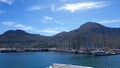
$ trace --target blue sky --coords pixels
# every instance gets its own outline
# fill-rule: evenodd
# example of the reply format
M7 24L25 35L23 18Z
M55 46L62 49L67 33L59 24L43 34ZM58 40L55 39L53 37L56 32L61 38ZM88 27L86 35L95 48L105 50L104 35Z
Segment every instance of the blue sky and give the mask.
M0 0L0 34L8 30L12 30L21 29L34 34L39 34L47 36L55 35L56 34L63 31L68 31L73 30L80 27L80 25L90 21L95 22L97 22L106 26L111 27L119 28L120 26L120 0Z

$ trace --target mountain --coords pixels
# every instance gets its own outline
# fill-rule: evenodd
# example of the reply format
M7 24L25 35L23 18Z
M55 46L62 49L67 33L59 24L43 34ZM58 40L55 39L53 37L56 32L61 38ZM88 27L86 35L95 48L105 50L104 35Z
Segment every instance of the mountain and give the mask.
M62 32L57 34L53 36L44 36L37 34L31 34L26 32L22 30L11 30L7 31L4 33L0 35L0 47L10 47L25 48L29 48L33 47L37 48L42 47L51 47L62 48L64 47L68 49L72 49L87 48L85 47L92 48L120 48L120 28L113 28L107 27L103 25L93 22L88 22L82 25L77 29L67 32Z
M36 34L37 35L33 34L30 34L22 30L9 30L7 31L0 36L1 37L0 40L11 41L22 41L33 40L31 41L36 40L37 40L41 37L42 38L43 37L44 39L44 37Z
M49 40L49 37L38 35L40 34L31 34L26 32L22 30L9 30L7 31L1 35L0 36L0 43L1 47L42 47L42 45L44 45L48 44Z
M77 29L74 30L66 33L62 33L62 37L60 32L59 34L58 34L54 36L57 40L57 45L63 47L63 46L67 46L69 48L79 48L77 49L82 48L88 47L91 48L120 48L120 28L113 28L107 27L103 25L93 22L88 22L84 24Z
M102 25L95 22L88 22L86 23L81 26L80 25L80 29L89 29L100 28L104 28L106 27Z

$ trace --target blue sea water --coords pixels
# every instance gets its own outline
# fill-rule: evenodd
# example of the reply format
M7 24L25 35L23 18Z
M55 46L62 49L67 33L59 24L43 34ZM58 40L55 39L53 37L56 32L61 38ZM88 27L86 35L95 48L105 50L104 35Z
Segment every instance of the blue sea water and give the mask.
M120 55L103 56L94 56L88 55L90 56L86 55L76 54L66 53L50 52L25 52L21 53L0 53L0 68L46 68L50 66L51 64L56 63L68 64L79 65L84 66L88 66L96 68L120 68Z

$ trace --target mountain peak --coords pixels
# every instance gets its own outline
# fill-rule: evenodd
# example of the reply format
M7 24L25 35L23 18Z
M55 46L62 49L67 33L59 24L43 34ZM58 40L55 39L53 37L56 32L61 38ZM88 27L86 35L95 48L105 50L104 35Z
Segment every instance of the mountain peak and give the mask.
M24 31L19 29L15 30L9 30L2 34L5 35L16 35L19 34L17 35L24 34L28 34Z
M95 22L88 22L84 24L79 28L82 29L87 29L98 28L102 28L106 27L102 25Z

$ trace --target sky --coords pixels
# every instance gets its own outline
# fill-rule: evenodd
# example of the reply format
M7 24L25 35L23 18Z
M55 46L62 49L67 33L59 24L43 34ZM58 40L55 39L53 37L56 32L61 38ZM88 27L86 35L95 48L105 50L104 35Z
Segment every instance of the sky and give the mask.
M19 29L24 30L29 33L38 34L46 36L51 36L64 31L70 31L78 28L83 24L87 22L95 22L99 23L108 27L119 28L120 26L120 0L0 0L0 34L1 34L8 30L14 30Z

